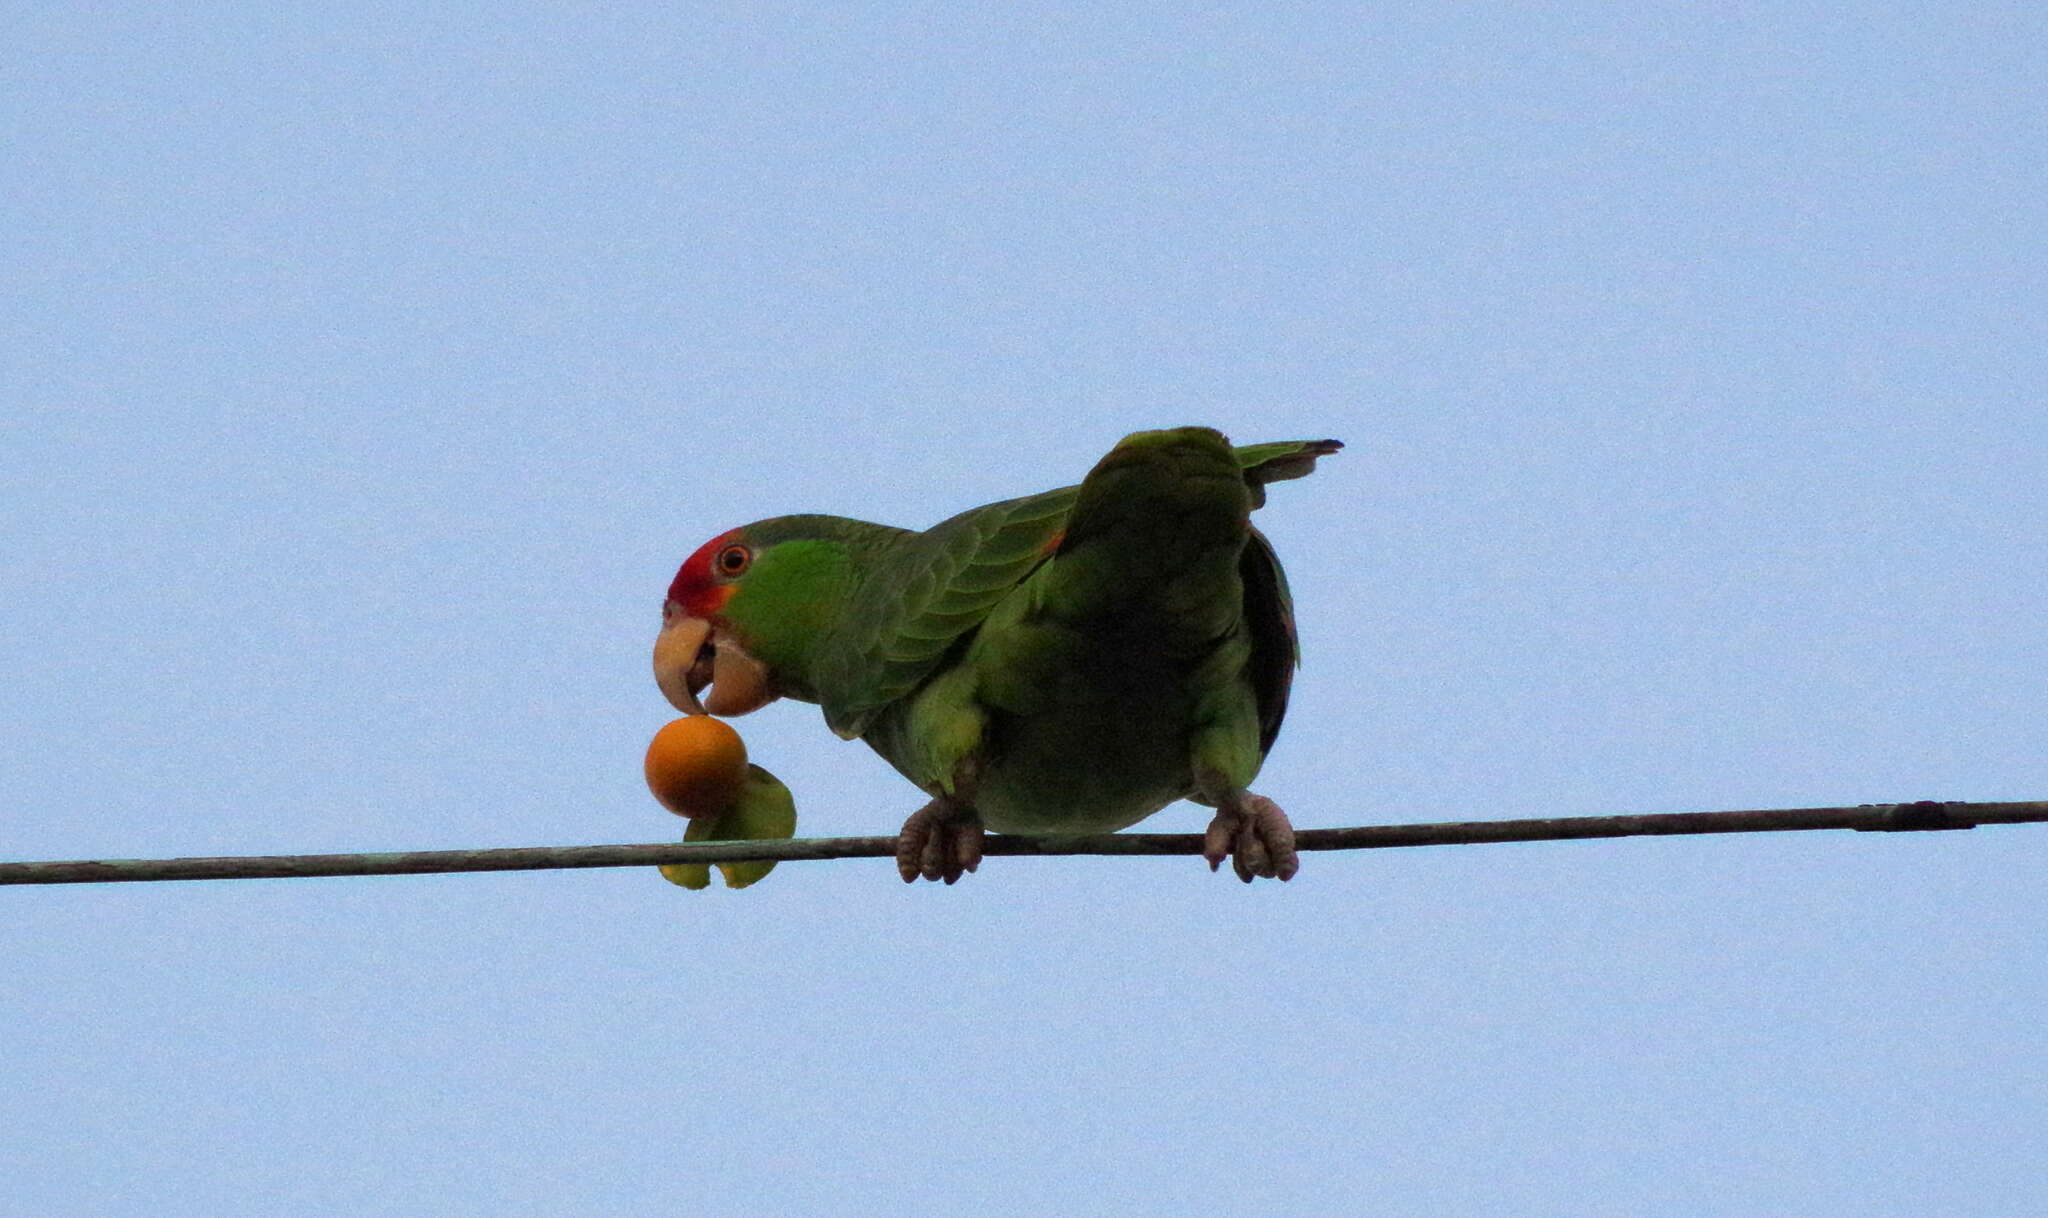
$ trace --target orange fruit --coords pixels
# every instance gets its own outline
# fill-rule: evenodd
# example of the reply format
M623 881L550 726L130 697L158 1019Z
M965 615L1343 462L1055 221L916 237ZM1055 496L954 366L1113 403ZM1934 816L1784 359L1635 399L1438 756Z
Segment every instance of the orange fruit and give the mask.
M644 766L647 785L658 801L671 812L688 817L716 816L732 805L749 773L745 746L739 734L727 724L707 715L689 715L666 724L655 734L647 750Z

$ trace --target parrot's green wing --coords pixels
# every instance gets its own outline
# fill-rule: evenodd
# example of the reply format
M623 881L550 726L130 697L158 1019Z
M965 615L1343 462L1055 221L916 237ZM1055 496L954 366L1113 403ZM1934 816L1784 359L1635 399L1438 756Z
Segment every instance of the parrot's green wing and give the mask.
M956 641L979 626L992 608L1047 557L1063 526L1074 497L1070 488L974 508L895 544L864 575L849 605L842 630L820 665L817 688L829 727L844 738L859 737L882 708L913 691L937 666Z
M1262 756L1269 751L1285 716L1293 673L1299 662L1299 649L1290 593L1275 551L1262 533L1253 528L1239 564L1245 595L1245 620L1252 646L1249 675L1259 711L1260 732L1259 751Z
M897 542L867 570L817 674L817 690L829 727L844 738L859 737L885 707L916 690L941 664L952 649L979 626L995 605L1055 551L1080 487L1073 486L972 509ZM1262 710L1262 746L1277 732L1295 657L1291 610L1283 577L1270 545L1254 531L1242 564L1254 641L1254 680ZM1305 476L1318 458L1342 447L1336 440L1259 444L1234 450L1257 505L1263 502L1263 484Z

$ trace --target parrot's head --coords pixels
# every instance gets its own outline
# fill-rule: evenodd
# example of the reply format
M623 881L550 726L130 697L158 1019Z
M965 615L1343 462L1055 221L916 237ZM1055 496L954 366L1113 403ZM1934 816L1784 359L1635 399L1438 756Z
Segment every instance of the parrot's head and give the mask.
M704 543L682 564L670 586L662 610L662 627L655 644L653 659L656 681L669 702L683 713L729 715L745 714L776 698L766 665L749 653L727 611L758 553L743 529L733 529ZM700 701L699 693L710 685L710 695Z
M670 703L684 713L730 716L748 713L784 695L811 701L810 659L838 611L851 574L848 546L832 534L836 518L784 517L732 529L705 542L683 562L667 592L652 660L656 681Z

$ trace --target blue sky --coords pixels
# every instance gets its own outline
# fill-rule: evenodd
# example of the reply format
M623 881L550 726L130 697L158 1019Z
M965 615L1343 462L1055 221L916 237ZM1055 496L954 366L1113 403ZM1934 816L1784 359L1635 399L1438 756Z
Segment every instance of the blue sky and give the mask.
M1260 514L1294 581L1307 661L1261 786L1303 825L2044 795L2048 417L2048 21L2032 6L1723 6L516 6L108 6L17 10L0 61L0 671L0 858L151 856L664 840L681 828L642 789L639 753L669 712L646 671L661 592L684 554L725 526L787 511L832 511L920 527L973 504L1072 482L1126 430L1199 421L1249 440L1338 436L1350 446ZM905 888L882 861L789 865L747 892L683 893L647 871L23 889L0 892L0 1167L10 1203L37 1215L900 1212L1689 1215L2015 1213L2038 1203L2048 1111L2048 830L1807 835L1316 854L1293 884L1244 887L1189 860L997 859L956 889ZM740 720L754 755L793 786L806 835L892 832L920 796L802 705ZM1181 804L1146 827L1193 831L1205 814Z

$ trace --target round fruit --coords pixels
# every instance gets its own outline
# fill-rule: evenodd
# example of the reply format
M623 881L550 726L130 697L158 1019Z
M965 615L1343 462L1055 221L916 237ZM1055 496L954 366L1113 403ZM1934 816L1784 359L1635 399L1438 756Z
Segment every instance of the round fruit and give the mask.
M647 784L658 801L671 812L688 817L715 816L730 806L746 781L748 770L746 750L739 734L727 724L707 715L689 715L666 724L656 733L647 750L644 767Z

